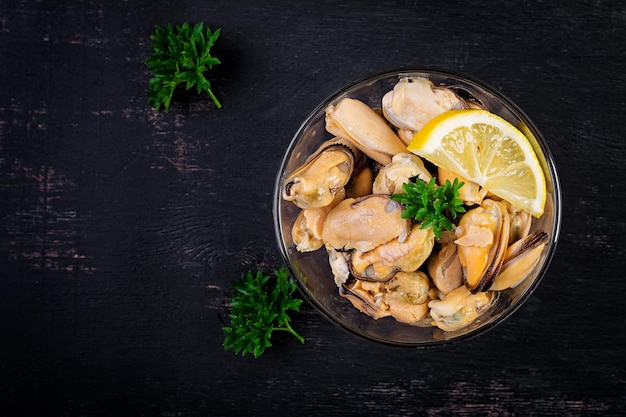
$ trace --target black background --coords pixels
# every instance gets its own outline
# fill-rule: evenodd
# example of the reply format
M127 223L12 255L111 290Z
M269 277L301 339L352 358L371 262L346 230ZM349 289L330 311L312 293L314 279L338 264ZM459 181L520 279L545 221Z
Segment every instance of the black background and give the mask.
M625 329L625 137L626 5L613 1L304 1L296 3L285 1L1 1L0 19L0 416L160 416L427 415L552 416L620 415L626 412ZM563 194L563 223L556 255L539 289L510 320L483 335L457 345L423 350L389 347L362 340L337 328L306 303L292 323L306 339L304 346L289 336L276 335L273 346L259 359L237 356L222 349L230 283L249 270L271 270L283 265L273 232L271 203L275 177L282 154L302 121L321 100L357 77L397 66L436 66L458 71L488 82L523 108L545 135L559 171ZM223 62L211 72L212 88L224 106L217 110L206 95L179 97L168 113L156 113L146 104L152 27L185 22L200 22L223 31L213 51Z

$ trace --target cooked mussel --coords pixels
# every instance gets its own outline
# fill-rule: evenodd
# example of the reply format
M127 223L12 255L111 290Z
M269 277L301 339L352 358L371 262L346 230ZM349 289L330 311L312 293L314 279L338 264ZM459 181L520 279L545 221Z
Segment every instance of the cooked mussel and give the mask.
M456 178L459 182L463 182L463 186L459 190L459 197L466 205L471 206L478 204L480 204L487 194L488 190L478 185L478 184L468 180L461 176L451 171L438 167L437 182L440 184L444 184L447 180L453 183Z
M369 251L365 252L354 250L349 257L349 263L351 274L360 279L375 281L386 281L390 279L399 271L410 272L417 270L431 254L434 244L434 234L431 227L421 229L421 223L413 225L407 238L401 243L398 237Z
M457 238L455 242L458 248L459 259L463 268L463 276L465 284L472 293L484 291L489 288L500 271L508 244L510 224L509 215L503 203L490 199L484 199L480 206L470 210L463 215L456 230Z
M373 249L377 246L397 238L401 242L405 241L410 229L410 221L401 217L403 209L399 203L391 199L389 195L374 194L358 198L348 198L342 201L328 213L324 222L322 232L322 239L326 245L339 250L346 250L355 249L365 252Z
M374 160L384 165L389 163L393 155L406 151L406 146L388 125L387 121L364 102L351 98L344 98L335 105L328 106L326 110L326 130L335 136L345 138L355 143L360 150Z
M366 281L352 278L343 285L340 291L340 295L348 299L355 308L375 319L391 316L398 321L410 324L421 324L421 320L425 317L428 311L428 303L431 299L430 282L426 274L420 271L414 272L398 272L393 278L386 282L380 282Z
M390 163L383 167L377 174L372 187L373 193L397 194L403 192L402 187L403 184L409 182L412 178L416 177L427 183L431 180L431 176L420 157L411 153L404 152L394 155Z
M473 295L466 286L460 286L449 293L441 300L433 300L429 302L430 314L433 320L433 324L445 331L452 331L460 329L472 323L479 316L489 308L494 300L494 296L492 292L479 292Z
M493 290L502 290L515 287L525 280L533 271L539 260L540 256L549 240L548 234L541 230L536 230L524 238L517 241L508 248L505 254L505 258L500 272L494 281L490 289Z
M404 77L395 85L393 89L385 94L382 99L382 108L384 116L396 127L414 132L419 130L432 118L449 110L467 108L466 103L452 90L448 88L434 85L429 79L422 77Z
M463 285L463 277L462 266L460 262L456 245L452 242L448 242L440 245L440 249L429 258L427 265L427 270L435 286L440 293L444 295Z
M338 193L343 189L350 179L357 159L361 155L348 140L335 138L322 144L314 154L302 165L285 178L282 193L283 200L291 201L301 209L307 209L323 207L332 203Z
M323 224L329 212L341 201L345 198L345 192L342 188L335 196L334 200L329 204L325 206L317 208L302 209L298 215L292 227L291 233L294 244L299 252L310 252L319 249L323 246L322 235Z

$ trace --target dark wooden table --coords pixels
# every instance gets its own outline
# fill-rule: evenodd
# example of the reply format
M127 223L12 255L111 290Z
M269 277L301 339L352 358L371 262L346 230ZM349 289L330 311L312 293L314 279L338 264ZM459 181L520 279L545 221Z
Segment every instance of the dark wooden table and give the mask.
M1 1L0 17L0 416L279 416L410 415L567 416L626 414L625 179L626 5L613 1L502 2L422 1L305 1L296 6L286 1ZM289 336L275 336L274 346L259 358L236 356L222 347L230 284L248 270L270 270L283 265L273 232L271 203L275 177L282 154L300 124L318 102L353 79L372 72L396 66L436 66L458 71L489 82L523 108L546 136L560 174L564 203L563 223L557 252L541 286L510 320L488 333L460 344L427 350L387 347L346 334L306 303L292 322L306 339L304 346ZM222 61L210 77L223 109L217 109L206 95L179 98L168 113L157 113L147 105L149 38L155 24L200 22L223 31L213 51Z

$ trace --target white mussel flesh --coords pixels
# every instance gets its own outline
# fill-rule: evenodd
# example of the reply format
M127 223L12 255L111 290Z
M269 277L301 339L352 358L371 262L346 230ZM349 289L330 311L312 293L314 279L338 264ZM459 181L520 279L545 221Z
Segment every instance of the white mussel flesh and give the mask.
M417 177L427 183L431 180L431 175L425 167L423 161L417 156L411 153L402 152L393 156L391 163L383 167L378 173L375 179L372 187L373 193L393 194L402 193L402 184L409 182L412 177Z
M374 194L358 198L348 198L342 201L328 213L322 229L322 239L326 245L339 250L346 250L355 249L365 252L373 249L377 246L397 238L402 242L407 238L410 228L410 221L401 217L403 209L401 204L391 199L388 195Z
M364 153L376 161L384 165L390 163L393 155L406 151L406 147L390 127L385 119L366 104L361 101L350 98L344 98L338 104L329 106L326 110L326 130L332 134L352 141Z
M426 260L431 254L434 244L434 234L431 227L422 229L420 224L414 224L407 238L402 242L397 238L378 246L371 250L366 252L354 250L349 257L349 265L352 275L360 279L375 281L386 281L392 278L398 271L411 272L416 271Z
M348 264L348 256L349 252L339 251L332 248L327 248L327 252L332 273L333 273L334 279L336 285L341 288L344 283L346 283L350 276L350 272Z
M398 128L407 129L414 132L419 130L431 119L449 110L466 108L467 104L455 92L448 88L434 85L429 79L421 77L406 77L399 80L392 90L385 94L382 99L382 108L385 118Z
M466 286L460 286L449 293L441 300L434 300L429 302L430 314L433 320L433 324L445 331L452 331L460 329L472 323L476 318L490 307L494 298L492 292L480 292L473 295Z
M322 144L314 154L301 166L285 178L282 193L283 200L290 201L302 209L317 208L331 204L338 192L342 190L351 178L356 158L356 149L351 148L351 144L347 140L335 138Z
M501 202L489 199L485 199L480 206L470 210L463 215L455 232L457 237L455 242L458 246L459 259L463 268L463 278L468 289L473 293L484 291L490 287L501 268L508 243L510 223L508 211Z

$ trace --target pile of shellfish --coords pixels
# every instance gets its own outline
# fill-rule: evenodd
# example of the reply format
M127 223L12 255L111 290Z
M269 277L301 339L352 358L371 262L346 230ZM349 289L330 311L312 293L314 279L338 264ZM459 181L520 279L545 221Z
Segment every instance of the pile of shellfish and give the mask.
M532 216L464 178L424 161L406 150L410 140L429 120L446 111L467 108L485 108L480 102L472 98L462 97L453 89L435 85L426 77L405 77L381 98L380 108L374 108L357 99L345 98L326 108L326 129L333 138L324 143L299 167L285 177L282 186L282 199L292 202L301 209L291 229L294 245L299 252L325 250L339 293L357 309L375 319L390 316L401 322L423 326L436 326L445 331L453 331L469 325L492 306L498 292L518 285L529 276L537 264L549 238L543 230L530 231ZM467 211L456 219L453 230L444 232L436 239L431 227L423 228L417 221L401 217L403 206L390 198L392 194L402 193L402 184L411 181L428 181L434 177L439 184L457 178L465 184L459 191Z

